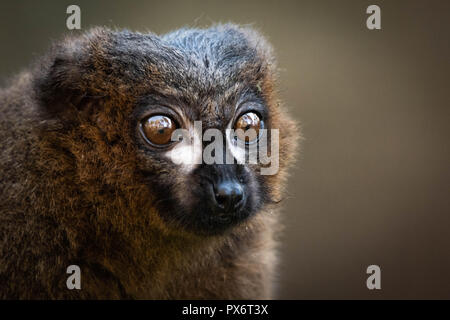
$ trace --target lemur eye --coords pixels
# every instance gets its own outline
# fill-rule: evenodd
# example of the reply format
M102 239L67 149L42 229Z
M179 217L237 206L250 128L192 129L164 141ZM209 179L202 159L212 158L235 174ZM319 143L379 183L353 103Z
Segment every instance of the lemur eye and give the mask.
M141 124L142 131L146 139L151 143L159 146L168 144L171 142L171 138L172 134L177 128L175 121L168 117L163 115L155 115L149 117L144 120Z
M253 112L248 112L241 115L237 120L235 124L234 129L236 133L237 138L246 142L249 143L257 140L259 136L259 130L262 129L263 123L257 113Z

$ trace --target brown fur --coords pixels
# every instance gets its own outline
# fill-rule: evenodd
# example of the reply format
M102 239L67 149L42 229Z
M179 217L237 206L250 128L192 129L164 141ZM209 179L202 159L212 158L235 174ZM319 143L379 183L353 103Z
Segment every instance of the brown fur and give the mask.
M196 93L171 88L163 81L164 71L151 65L145 66L145 75L150 81L130 81L136 76L117 76L121 70L110 72L105 51L110 44L111 30L95 29L82 37L63 41L57 46L64 48L63 58L77 52L76 67L91 65L85 72L77 73L74 65L65 66L63 76L50 79L55 57L52 53L38 63L36 68L17 77L8 88L0 91L0 133L2 138L0 164L0 298L101 299L109 298L184 299L240 299L273 297L273 285L278 208L278 204L268 204L257 214L222 234L204 237L162 220L154 203L158 200L138 173L144 161L150 162L136 146L130 134L133 130L129 118L138 97L151 87L167 95L184 94L195 100ZM271 113L271 127L280 129L280 173L267 177L268 192L273 199L281 200L283 183L287 176L288 165L293 158L298 134L295 124L281 107L275 95L275 69L270 48L254 31L232 27L245 35L256 49L264 64L246 66L241 77L255 77L255 68L266 68L262 77L255 78ZM66 285L66 267L73 264L81 267L81 290L67 290ZM43 77L63 92L44 92L46 86L39 82ZM190 182L179 176L180 188L186 188ZM163 168L155 167L164 179ZM222 94L223 101L234 92ZM64 111L60 113L58 104L64 104Z

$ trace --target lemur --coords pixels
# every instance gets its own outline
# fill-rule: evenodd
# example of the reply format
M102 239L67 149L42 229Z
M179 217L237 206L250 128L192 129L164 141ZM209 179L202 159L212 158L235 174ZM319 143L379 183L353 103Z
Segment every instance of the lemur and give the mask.
M205 29L182 29L163 35L95 28L81 34L69 36L55 43L49 52L12 80L8 86L0 91L0 289L0 299L273 299L276 274L280 203L289 166L295 157L299 128L276 96L277 69L272 48L256 30L224 23ZM227 128L277 129L279 133L279 170L273 175L261 175L261 163L206 164L202 162L191 164L183 163L184 151L174 152L183 142L171 140L175 129L191 129L195 121L201 121L203 131L214 127L225 134ZM81 271L81 290L69 290L66 283L68 265L78 265Z

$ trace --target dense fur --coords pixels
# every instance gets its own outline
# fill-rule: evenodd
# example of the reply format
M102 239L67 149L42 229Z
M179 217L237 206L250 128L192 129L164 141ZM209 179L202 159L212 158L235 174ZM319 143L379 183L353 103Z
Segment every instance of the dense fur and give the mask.
M81 36L60 41L32 69L16 78L9 88L0 91L0 152L0 298L146 298L155 299L178 298L272 298L273 271L275 262L274 235L277 225L278 206L288 165L293 156L298 133L294 123L280 106L274 91L276 69L270 48L261 36L252 30L225 24L204 30L188 29L161 36L95 28ZM196 226L209 212L202 204L201 181L214 172L211 167L204 167L188 174L181 173L179 168L145 146L136 131L136 123L153 105L173 105L180 108L186 121L203 120L205 127L222 129L233 116L234 107L241 99L253 99L265 110L268 128L280 128L280 171L274 176L260 176L254 167L247 170L246 182L253 199L245 219L233 225L207 234L208 225ZM66 268L73 264L80 265L82 290L68 290Z

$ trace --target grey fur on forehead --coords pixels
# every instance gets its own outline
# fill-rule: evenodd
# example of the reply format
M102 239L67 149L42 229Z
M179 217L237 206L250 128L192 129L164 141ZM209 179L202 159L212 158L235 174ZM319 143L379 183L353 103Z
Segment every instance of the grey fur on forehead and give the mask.
M253 29L240 27L233 24L224 25L216 25L207 29L189 28L182 28L164 35L158 36L154 34L144 34L127 31L115 32L112 41L116 43L111 48L114 53L122 53L137 59L144 59L157 64L161 67L183 68L190 67L203 68L215 70L220 69L223 73L232 72L251 64L256 70L261 71L268 67L274 67L274 61L271 47L260 34ZM130 51L130 42L136 42L134 48Z
M207 66L218 68L228 68L237 64L244 60L249 61L258 59L256 48L252 46L243 32L236 27L230 26L217 26L207 29L181 29L163 36L162 39L171 45L182 50L186 53L200 60L204 61Z

